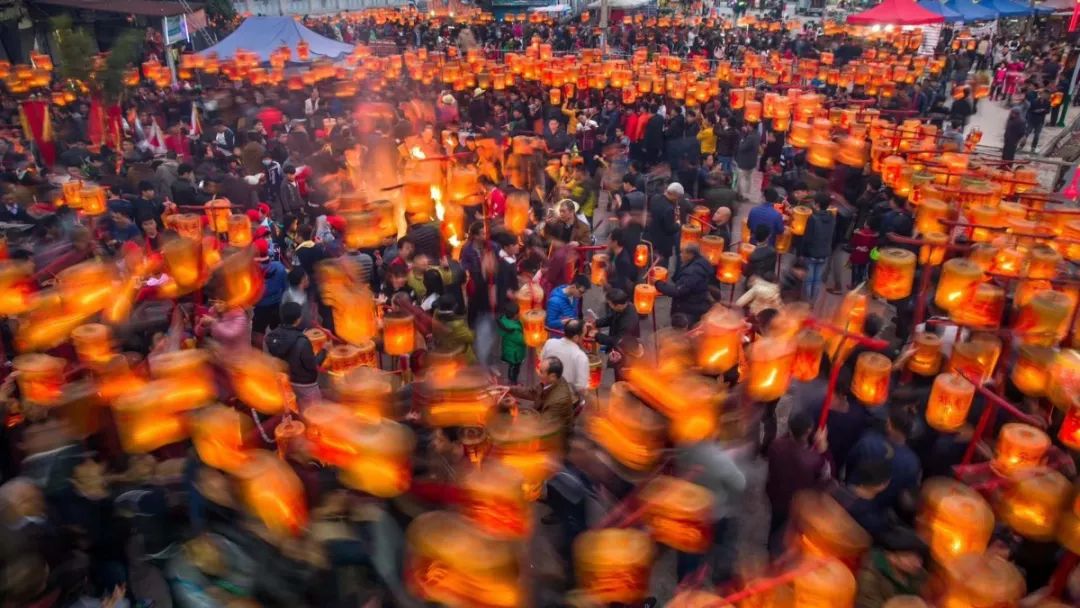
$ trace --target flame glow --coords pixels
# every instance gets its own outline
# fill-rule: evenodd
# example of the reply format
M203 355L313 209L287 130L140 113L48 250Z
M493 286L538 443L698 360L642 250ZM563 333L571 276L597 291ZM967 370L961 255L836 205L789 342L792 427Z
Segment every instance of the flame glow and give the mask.
M430 188L430 195L434 202L435 208L435 213L438 220L443 221L445 213L445 208L442 202L442 195L441 188L433 184Z
M413 158L420 159L425 159L426 157L422 150L421 150L419 146L414 146L410 149L410 153Z

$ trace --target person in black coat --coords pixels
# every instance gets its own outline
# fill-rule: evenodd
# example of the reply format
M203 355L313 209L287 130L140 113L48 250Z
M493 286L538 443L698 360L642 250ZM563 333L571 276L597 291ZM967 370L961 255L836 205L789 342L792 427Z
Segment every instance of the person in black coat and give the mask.
M653 244L653 255L659 259L658 265L665 267L675 245L675 239L681 228L679 222L677 211L678 203L685 193L681 184L676 182L669 184L664 193L653 196L649 203L649 221L645 231L646 238Z
M708 289L710 279L713 275L713 268L701 254L697 244L687 244L681 251L682 266L674 273L671 281L660 281L655 284L656 289L662 294L672 298L671 315L684 314L691 325L695 325L711 306Z
M595 322L596 329L607 328L609 333L595 333L594 337L597 343L609 349L609 366L613 368L617 380L623 380L622 371L627 359L622 352L636 344L640 337L640 317L632 303L628 293L618 288L609 288L606 294L606 301L609 313Z
M665 121L664 117L658 113L658 106L653 106L650 110L651 116L645 127L643 139L643 148L646 163L650 165L658 161L664 150L664 125Z
M962 125L966 126L970 116L975 112L970 97L970 93L965 90L962 98L954 101L949 114L950 118L955 121L959 121Z
M829 194L818 192L814 198L818 208L808 220L806 229L800 243L800 252L807 262L807 275L804 281L804 295L807 301L813 303L824 280L824 272L828 259L832 253L836 221L835 215L828 211L830 200Z
M1042 129L1045 123L1046 118L1051 109L1047 91L1044 89L1039 92L1036 98L1032 101L1027 113L1027 122L1028 129L1031 135L1030 149L1032 153L1036 152Z
M1010 111L1006 124L1003 139L1002 160L1007 161L1013 161L1021 140L1025 134L1027 127L1026 122L1020 111L1020 107L1014 107Z
M26 224L32 225L36 223L23 206L18 203L13 194L5 193L0 201L0 222Z
M627 246L626 239L627 235L622 228L614 228L609 237L609 251L611 261L607 278L607 284L610 289L619 289L626 293L632 293L635 285L638 281L640 272L634 263L631 248Z

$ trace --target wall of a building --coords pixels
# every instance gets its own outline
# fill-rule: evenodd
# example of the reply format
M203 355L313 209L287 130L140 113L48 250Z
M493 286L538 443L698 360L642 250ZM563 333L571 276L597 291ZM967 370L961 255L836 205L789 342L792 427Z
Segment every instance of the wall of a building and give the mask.
M242 14L263 15L319 15L361 10L374 7L401 6L408 4L407 0L234 0L234 5L237 11Z

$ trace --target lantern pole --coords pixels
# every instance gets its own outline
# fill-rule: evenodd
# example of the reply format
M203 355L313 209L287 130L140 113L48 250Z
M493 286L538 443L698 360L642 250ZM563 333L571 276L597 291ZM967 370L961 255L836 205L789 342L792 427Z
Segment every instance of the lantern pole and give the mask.
M917 293L912 326L917 326L923 322L926 312L926 295L929 289L933 265L923 264L922 272ZM924 239L907 237L890 232L886 237L891 241L899 244L923 246L927 245L944 247L947 252L962 252L970 250L970 246L947 243L943 245L936 245L929 243Z
M843 363L840 359L840 354L846 342L850 339L855 341L859 344L875 350L886 348L889 343L885 340L868 337L860 333L848 331L847 327L842 329L831 324L809 319L806 326L826 329L839 334L841 338L838 343L831 358L833 362L830 372L829 382L818 423L818 429L825 428L831 407L831 403L834 395L839 373Z

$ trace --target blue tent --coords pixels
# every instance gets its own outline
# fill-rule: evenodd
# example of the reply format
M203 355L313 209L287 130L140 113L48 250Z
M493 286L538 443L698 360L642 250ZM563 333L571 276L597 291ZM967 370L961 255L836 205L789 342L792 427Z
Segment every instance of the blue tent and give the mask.
M1029 16L1033 14L1050 14L1054 9L1046 9L1040 6L1032 8L1027 2L1022 3L1011 0L982 0L981 4L997 12L1001 18L1008 18Z
M985 3L976 3L971 0L949 0L946 4L947 7L960 14L963 20L967 22L989 20L993 20L997 18L998 14L995 10L987 7Z
M271 16L254 16L248 18L231 34L215 45L201 52L201 56L215 52L220 59L231 59L239 49L256 53L263 62L268 62L273 51L282 46L288 46L292 51L293 60L297 60L296 47L301 40L308 42L312 59L324 58L338 59L352 52L354 47L322 36L307 28L291 17Z
M941 15L947 23L963 21L963 16L959 13L953 10L938 0L923 0L917 4L930 11Z

